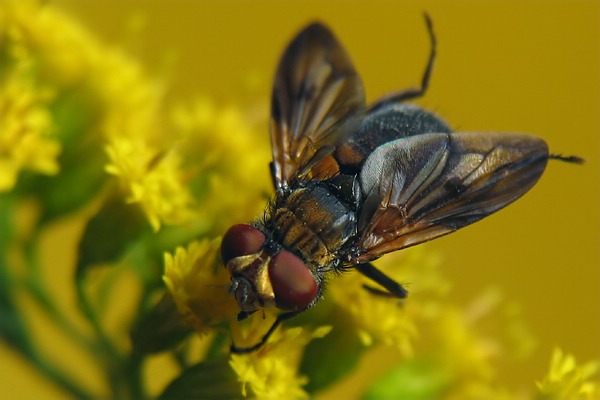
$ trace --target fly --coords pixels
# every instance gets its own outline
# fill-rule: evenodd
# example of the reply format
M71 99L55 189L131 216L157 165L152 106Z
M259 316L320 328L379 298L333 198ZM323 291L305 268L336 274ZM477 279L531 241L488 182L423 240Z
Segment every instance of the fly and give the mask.
M545 140L525 134L505 133L455 132L438 116L406 101L423 96L427 89L436 53L436 42L430 18L426 14L425 19L431 43L431 50L420 87L392 93L367 107L362 83L348 55L328 28L318 23L310 24L289 44L281 59L276 73L271 104L270 133L273 157L270 168L276 194L262 218L251 223L234 225L223 235L221 256L232 282L230 290L240 306L239 321L261 309L273 307L282 311L260 341L251 347L231 346L234 353L252 352L262 346L281 323L311 308L321 299L326 277L335 272L353 268L379 285L365 287L373 293L405 299L407 290L370 263L384 254L428 241L455 231L487 216L511 203L528 191L540 178L549 159L580 163L583 159L550 154Z

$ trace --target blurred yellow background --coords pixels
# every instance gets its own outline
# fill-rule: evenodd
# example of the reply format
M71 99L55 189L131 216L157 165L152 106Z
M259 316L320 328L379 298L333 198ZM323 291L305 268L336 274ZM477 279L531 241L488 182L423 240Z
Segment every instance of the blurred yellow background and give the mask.
M552 161L538 185L520 201L479 223L427 245L444 256L444 271L453 285L452 297L458 302L467 302L487 286L501 287L507 298L521 303L526 319L540 342L533 357L506 379L529 386L546 371L552 348L558 345L583 361L600 356L600 1L522 1L518 2L436 1L294 1L85 1L63 0L49 2L60 6L100 38L116 46L123 46L141 59L153 74L171 77L169 96L182 99L207 94L225 101L252 93L260 104L268 101L274 69L284 46L305 24L317 18L331 27L351 55L363 79L370 102L388 91L418 85L430 48L422 14L425 10L432 18L438 42L438 54L429 91L418 103L442 116L457 131L520 131L544 137L554 153L582 155L586 160L584 167ZM12 357L10 367L1 361L0 387L17 382L28 386L30 370ZM267 132L256 140L268 141Z

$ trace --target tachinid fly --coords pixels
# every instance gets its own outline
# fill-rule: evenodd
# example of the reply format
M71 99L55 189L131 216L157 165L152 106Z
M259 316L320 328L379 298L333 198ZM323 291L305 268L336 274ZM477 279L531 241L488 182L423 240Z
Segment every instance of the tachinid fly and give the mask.
M369 263L384 254L427 241L460 229L508 205L529 190L541 176L549 159L580 163L580 158L551 155L543 139L523 134L503 133L454 132L436 115L404 101L422 96L426 91L435 55L435 40L430 19L425 16L431 43L431 51L420 88L393 93L367 107L361 80L347 54L328 28L318 23L310 24L288 45L277 69L272 97L270 133L273 157L270 167L276 193L263 218L250 224L233 225L222 238L221 257L233 281L229 290L234 294L241 309L237 319L242 320L261 308L275 307L283 311L258 344L244 348L232 346L233 353L251 352L262 346L280 323L314 306L321 297L325 279L332 272L354 268L378 284L382 288L368 287L372 292L400 298L408 296L406 289Z

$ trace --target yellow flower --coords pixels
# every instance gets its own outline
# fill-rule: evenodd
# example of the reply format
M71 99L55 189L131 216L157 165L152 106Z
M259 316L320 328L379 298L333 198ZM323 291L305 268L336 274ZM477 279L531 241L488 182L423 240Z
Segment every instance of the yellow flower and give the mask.
M234 298L228 293L229 275L223 267L218 256L220 241L220 237L211 241L206 239L199 242L193 242L185 249L181 247L177 248L174 255L165 253L165 271L163 279L168 289L185 321L196 328L200 333L204 333L220 322L229 319L234 319L236 314L239 310Z
M553 353L551 361L550 370L545 378L541 381L537 383L538 393L537 399L558 400L564 399L575 400L579 399L586 400L600 399L600 382L598 379L598 374L600 370L600 361L591 362L578 366L574 356L569 354L564 354L561 349L556 348Z
M334 284L331 292L336 300L349 304L362 335L399 349L403 357L398 365L373 388L372 395L376 398L384 392L389 398L406 396L410 393L419 393L424 398L473 399L515 399L515 394L496 384L497 364L511 357L521 357L531 350L533 339L521 320L518 308L513 304L507 303L498 290L487 290L467 306L459 306L448 296L450 285L439 271L440 259L423 246L384 257L378 264L379 268L398 281L408 282L409 297L399 306L397 301L372 295L361 288L361 283L374 284L349 272L348 281L342 281L340 285ZM429 386L418 385L420 381L429 382Z
M193 207L194 199L186 187L179 169L180 163L178 155L173 151L162 154L157 150L149 147L145 140L125 138L116 138L105 148L111 162L106 167L107 172L118 177L128 193L127 201L131 203L137 203L142 207L155 231L158 231L162 222L174 225L186 223L191 220L194 215Z
M179 247L173 255L165 253L165 273L163 279L185 321L196 328L200 333L204 333L224 320L234 321L239 308L233 297L228 292L229 277L218 258L220 238L211 241L207 240L191 243L186 249ZM255 397L261 399L285 399L308 398L302 387L307 383L307 377L297 375L304 346L314 338L321 337L329 332L330 327L323 327L313 330L301 327L289 328L279 327L264 346L249 354L231 355L230 364L243 386L243 396L248 395L248 391ZM273 316L265 312L256 314L243 323L235 322L231 324L233 341L237 344L249 343L254 344L260 340L274 320Z
M110 158L104 169L119 181L129 202L138 203L145 212L153 228L157 231L162 223L184 224L193 218L193 197L185 184L185 171L181 170L181 159L175 146L177 136L165 134L168 128L163 120L163 86L159 81L149 79L140 64L119 49L104 46L78 24L49 5L27 0L15 1L10 0L0 6L0 53L3 63L0 78L0 109L2 116L0 123L0 190L12 189L20 170L27 169L46 174L56 174L59 169L57 157L62 147L79 155L84 146L90 154L80 162L97 161L96 149L106 149ZM81 143L75 146L61 146L60 140ZM57 110L65 115L53 115Z
M86 77L90 63L101 58L103 51L99 48L89 33L76 22L53 7L36 0L5 0L0 8L0 28L0 38L2 38L2 28L7 27L7 44L11 49L11 54L17 58L26 54L32 67L39 67L33 76L58 87L71 87L75 84L80 84Z
M450 398L463 399L491 398L496 399L511 398L505 389L497 387L497 378L498 365L528 355L533 347L534 340L511 303L507 303L499 290L487 289L469 305L460 307L454 304L448 304L437 320L431 321L427 331L431 342L428 350L433 356L440 370L444 371L449 379L448 391Z
M162 223L180 225L193 221L199 221L214 233L221 233L233 223L249 221L263 211L269 191L268 148L258 140L262 135L266 140L267 132L260 134L253 131L251 121L236 107L217 107L208 99L200 98L190 107L178 106L173 110L170 122L174 125L171 140L155 140L156 126L151 126L152 117L159 114L155 109L156 102L150 92L144 91L142 86L131 83L125 86L139 87L130 104L126 103L107 116L106 130L109 137L106 151L110 160L105 170L118 178L125 191L128 202L140 204L156 232ZM125 69L121 80L138 79L136 72ZM124 110L138 117L126 119L119 110ZM116 98L132 98L131 92L126 96L120 93ZM110 92L110 87L123 85L110 85L105 91ZM244 192L244 196L231 195ZM134 102L138 97L140 105Z
M253 120L253 116L242 112L242 108L234 106L218 106L210 99L201 97L189 105L180 105L173 110L171 118L182 141L178 147L190 170L197 171L190 184L199 201L198 218L211 224L213 232L220 234L235 223L246 222L261 214L272 190L271 180L268 165L270 158L266 123L261 130ZM266 121L267 111L263 110L262 121Z
M60 142L52 136L52 118L46 107L49 96L49 92L33 88L33 83L13 73L6 78L6 82L0 81L0 141L0 191L5 191L13 188L20 172L25 169L48 175L53 175L59 172L59 166L57 160L61 147Z
M436 327L440 347L435 350L440 368L445 369L451 374L454 386L462 393L465 388L472 386L475 382L489 384L493 377L494 369L490 359L495 350L493 342L488 342L486 337L482 337L466 320L460 310L450 306L442 315Z
M48 175L55 175L59 170L57 159L61 149L61 144L53 134L53 119L48 107L54 95L52 89L36 81L35 66L35 57L27 46L25 34L17 24L12 23L7 16L9 9L0 8L0 57L5 53L6 60L3 64L0 79L0 192L9 190L13 188L21 171L26 170Z
M139 204L146 214L150 223L156 232L160 229L161 224L178 225L187 223L194 219L196 202L187 185L188 173L182 166L182 157L177 135L171 133L168 125L161 117L164 113L162 85L148 79L144 74L139 64L118 51L109 52L100 63L94 65L94 71L90 84L108 105L101 129L105 136L105 149L109 158L105 170L116 177L124 190L127 202Z
M378 268L397 281L408 282L407 287L410 293L408 301L397 300L382 296L378 296L364 289L363 284L372 286L377 284L354 271L350 271L332 280L328 288L328 294L354 317L359 336L365 345L371 345L375 341L398 348L405 355L412 354L412 343L418 335L417 322L422 319L431 318L439 313L442 298L448 292L448 283L442 279L437 269L439 262L436 256L424 252L422 248L415 248L403 252L387 255L377 263Z
M304 348L312 339L325 336L332 329L328 325L313 330L305 327L284 328L280 327L272 334L267 343L254 352L247 354L231 354L230 365L238 376L238 380L242 383L242 395L258 399L304 399L309 397L302 387L309 381L307 377L297 374ZM249 322L242 325L234 325L235 329L241 330L233 334L234 340L244 335L246 342L257 343L265 332L265 327L269 327L272 320L264 319L259 315L254 315Z
M228 294L229 277L218 258L220 238L211 241L207 240L191 243L186 249L179 247L173 255L165 253L165 273L163 279L185 321L196 328L201 333L205 333L224 320L234 321L231 325L233 342L239 345L257 343L274 321L274 316L267 312L257 313L242 323L234 320L239 308L232 295ZM231 354L230 364L243 386L243 395L261 399L293 399L308 398L307 394L302 388L308 381L306 377L297 374L304 348L310 340L326 335L331 327L312 329L300 327L289 328L279 327L264 346L249 354Z

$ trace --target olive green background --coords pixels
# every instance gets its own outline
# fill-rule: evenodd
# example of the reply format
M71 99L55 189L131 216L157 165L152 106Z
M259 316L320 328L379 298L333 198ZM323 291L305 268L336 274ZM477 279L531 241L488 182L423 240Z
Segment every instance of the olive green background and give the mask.
M557 344L583 361L600 356L600 132L600 2L594 1L404 1L81 1L51 1L62 6L107 43L125 47L142 60L151 73L171 76L169 98L190 99L204 93L225 101L254 93L257 102L267 102L271 87L271 77L283 47L298 30L311 20L320 20L331 27L351 55L363 79L370 102L389 91L419 84L430 47L422 15L426 11L432 18L438 41L438 54L429 92L417 103L441 115L455 130L528 132L545 138L554 153L582 155L588 162L583 166L552 162L536 187L518 202L479 223L426 245L444 257L443 272L453 284L452 299L466 303L488 286L500 287L508 298L520 302L527 320L540 342L532 358L505 378L508 383L533 387L533 381L545 374L552 349ZM29 382L31 372L24 365L14 364L9 374L2 372L0 382ZM255 140L268 141L267 131ZM27 389L37 393L35 384Z

